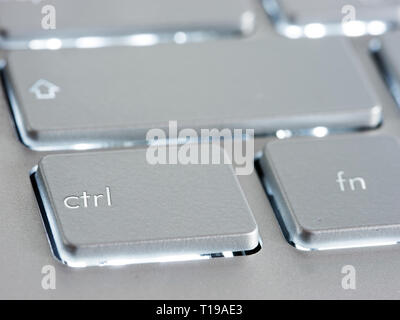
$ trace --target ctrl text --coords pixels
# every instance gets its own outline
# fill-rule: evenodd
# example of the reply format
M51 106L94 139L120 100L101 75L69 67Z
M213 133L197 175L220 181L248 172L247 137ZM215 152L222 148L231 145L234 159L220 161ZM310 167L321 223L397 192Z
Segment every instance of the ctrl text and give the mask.
M63 202L65 207L68 209L91 208L90 207L94 208L101 207L111 207L112 205L111 194L111 190L109 186L105 187L105 193L91 194L85 190L81 194L73 195L65 197Z

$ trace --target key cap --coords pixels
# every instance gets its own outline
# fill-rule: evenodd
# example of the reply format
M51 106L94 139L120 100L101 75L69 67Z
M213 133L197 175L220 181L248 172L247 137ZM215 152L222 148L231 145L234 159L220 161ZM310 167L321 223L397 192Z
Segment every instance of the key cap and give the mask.
M267 144L260 162L260 166L266 188L277 208L276 213L288 241L294 244L298 249L315 250L393 244L400 242L400 218L398 213L400 180L400 151L398 141L391 137L383 136L344 136L335 138L319 139L292 139L277 141Z
M276 25L279 31L288 36L294 38L305 36L306 37L315 38L322 37L326 35L343 34L350 36L359 36L367 34L378 35L398 26L400 22L400 0L323 0L325 1L315 0L300 1L294 0L264 0L264 6ZM354 21L351 24L341 23L350 21Z
M377 52L380 65L386 81L393 96L397 102L400 107L400 32L395 32L393 33L389 33L385 35L380 38L380 48L378 52Z
M73 267L167 261L208 258L212 255L223 255L230 256L256 248L260 244L257 226L231 165L206 163L198 164L152 164L148 162L148 149L47 156L41 160L33 179L37 189L38 199L43 209L42 213L54 254L62 262ZM209 153L221 156L223 151L214 145Z
M375 127L381 122L381 109L373 88L350 47L340 39L329 39L319 42L304 40L295 41L279 38L271 41L222 41L180 46L172 45L161 45L153 47L138 47L108 48L84 50L68 49L57 51L16 51L9 54L5 77L10 100L20 135L24 143L34 150L45 150L126 146L145 140L149 128L161 128L168 136L169 120L177 120L179 129L190 128L199 131L204 128L255 129L256 135L273 133L280 129L295 129L323 126L335 129L350 129Z
M191 0L150 1L144 0L119 0L115 1L95 0L87 0L83 2L78 0L55 0L43 2L39 1L6 1L0 1L0 27L8 40L25 40L47 38L67 38L128 35L138 33L150 33L191 31L218 32L228 34L248 34L254 29L254 14L252 6L249 0L205 0L201 1ZM53 9L48 6L54 7L54 26L52 18ZM33 42L30 47L34 48L38 42ZM78 40L78 44L84 45L83 41ZM90 44L94 39L87 39Z

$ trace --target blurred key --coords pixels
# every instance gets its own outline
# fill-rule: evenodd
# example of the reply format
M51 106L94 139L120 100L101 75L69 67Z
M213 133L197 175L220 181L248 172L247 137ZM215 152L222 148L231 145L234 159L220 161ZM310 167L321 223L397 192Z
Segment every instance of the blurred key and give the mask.
M343 34L349 36L359 36L367 34L376 35L384 33L388 30L399 26L400 22L400 0L305 0L301 1L297 0L263 0L264 6L280 32L289 37L294 38L302 37L317 38L327 35Z
M93 39L93 37L156 33L175 32L205 32L229 34L246 34L252 31L254 27L254 16L252 7L249 0L171 0L167 1L161 0L152 1L144 0L87 0L83 1L77 0L22 1L6 0L0 2L0 27L6 40L21 41L34 39L67 38L92 37L86 40L86 45L99 45L107 40ZM147 39L131 37L119 44L141 44ZM33 49L37 48L41 43L37 41L30 44ZM77 45L85 45L83 38ZM75 44L68 42L70 47Z
M342 137L323 139L290 139L272 142L265 147L260 163L264 183L277 209L276 213L288 241L300 249L315 250L394 244L400 242L399 192L400 188L400 144L395 138L383 136L358 136L352 137L342 136Z
M380 38L379 49L377 53L380 64L383 73L386 81L390 89L393 96L397 102L400 107L400 32L393 32L385 35Z
M272 134L281 129L306 129L321 126L331 129L354 129L376 127L381 121L381 108L366 75L345 39L329 39L319 42L304 40L294 41L281 38L269 41L225 41L190 44L182 46L170 45L92 49L76 49L10 52L6 69L5 80L10 100L20 135L24 143L33 149L44 150L125 146L145 141L148 129L159 128L168 133L169 121L177 121L178 129L187 128L198 130L212 128L225 129L254 129L256 135Z

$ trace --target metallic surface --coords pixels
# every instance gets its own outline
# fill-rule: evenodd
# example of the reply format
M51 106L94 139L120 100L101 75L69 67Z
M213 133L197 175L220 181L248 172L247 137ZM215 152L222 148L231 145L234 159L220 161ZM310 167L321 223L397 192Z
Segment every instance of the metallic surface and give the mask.
M253 9L249 0L205 0L201 1L191 0L154 1L138 0L116 0L112 1L98 0L85 0L83 4L80 0L63 1L59 0L50 0L45 2L35 1L17 1L1 0L0 5L0 28L4 33L4 40L9 41L48 38L59 38L109 36L163 32L167 30L171 32L197 31L245 34L251 32L254 28ZM44 16L42 9L46 5L50 5L56 8L57 27L53 29L43 29L41 23Z
M267 143L260 164L266 187L278 209L276 213L282 225L288 241L297 248L305 250L318 250L396 244L400 242L400 219L398 214L400 181L400 146L397 140L390 137L356 137L343 136L334 138L316 139L305 138L299 139L294 138Z
M295 41L281 38L268 41L259 40L247 41L230 40L181 45L172 44L138 48L126 47L120 48L47 50L33 51L16 51L8 53L5 77L12 98L11 103L23 142L32 149L39 150L72 149L81 143L95 146L123 146L133 142L145 140L148 129L154 128L168 129L168 120L178 120L178 128L192 128L199 131L204 128L255 129L255 135L274 133L278 129L293 129L323 126L334 129L352 129L374 127L381 123L381 107L374 91L359 62L354 57L353 47L343 39L331 38L317 42L304 39ZM51 99L40 99L32 91L36 83L43 80L50 81L58 90ZM327 63L331 55L335 57L335 63ZM293 60L293 51L298 58Z
M355 36L366 35L379 35L389 30L394 30L400 26L400 15L399 17L400 4L400 0L368 0L364 1L354 0L306 0L302 1L292 0L262 0L264 6L270 17L274 22L276 30L285 36L292 38L306 37L313 38L319 38L324 36L337 35Z
M381 69L382 74L392 94L398 105L400 105L400 54L399 56L400 48L400 44L399 40L400 36L400 32L398 31L386 35L379 40L375 38L375 41L371 42L371 47L375 52L375 57Z
M46 153L29 150L19 142L13 120L9 110L4 92L0 91L0 180L3 187L0 193L0 255L1 259L0 298L113 298L168 299L177 298L217 299L254 298L258 299L275 298L339 298L400 298L400 280L398 273L400 266L400 246L394 246L309 252L299 251L286 242L257 174L239 177L240 183L256 220L264 246L257 254L233 259L214 259L202 261L151 264L122 267L71 269L56 262L51 254L35 197L30 183L29 172ZM355 58L360 60L368 78L376 89L383 108L384 122L378 129L354 134L372 136L386 134L400 138L400 112L368 50L370 37L348 39L355 48ZM258 10L258 29L251 39L263 39L267 42L277 36L263 13ZM357 290L343 290L341 283L343 275L341 271L344 265L353 265L357 271ZM41 283L43 275L41 271L44 265L54 265L57 277L56 290L43 290ZM267 141L274 138L261 138L256 140L256 150L261 151ZM292 59L297 59L294 51Z
M48 156L40 161L35 177L44 208L43 217L49 225L48 230L60 260L69 266L92 266L149 261L174 256L183 257L227 252L248 251L254 249L259 243L259 237L255 221L231 166L227 164L179 164L152 165L147 160L149 150L114 151ZM214 146L209 153L223 157L222 149Z

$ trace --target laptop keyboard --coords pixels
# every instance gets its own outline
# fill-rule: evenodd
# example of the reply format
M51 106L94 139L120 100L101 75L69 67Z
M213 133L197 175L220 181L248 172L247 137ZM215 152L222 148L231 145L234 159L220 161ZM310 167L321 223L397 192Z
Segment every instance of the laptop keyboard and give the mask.
M242 184L235 170L238 161L214 145L229 145L227 137L214 139L217 131L231 132L234 149L244 143L257 170L251 173L265 193L265 213L272 208L284 245L294 249L314 251L387 245L400 243L400 219L397 214L399 146L396 134L380 134L400 102L400 64L399 1L297 1L117 1L87 1L83 6L59 0L47 2L0 1L0 16L3 88L16 129L14 145L23 145L39 159L29 175L37 201L37 211L43 221L50 246L47 254L72 267L119 265L147 262L198 260L239 256L244 260L268 250L269 240L261 229L260 215L254 215L248 195L255 191ZM47 4L57 9L57 28L45 30L41 27L42 7ZM165 163L149 161L148 154L152 147L167 154ZM175 147L179 159L181 145L185 145L185 160L170 161ZM357 36L361 36L369 65L360 57ZM376 82L381 80L393 101L383 98ZM355 20L342 22L350 7L357 8ZM160 138L148 137L152 129L166 134ZM370 79L371 64L376 69L377 79ZM184 131L181 136L171 135L171 122L177 132ZM203 157L202 152L212 139L211 150ZM214 130L214 134L199 137L204 130ZM223 164L215 160L214 155L229 162ZM255 147L248 141L255 137Z

